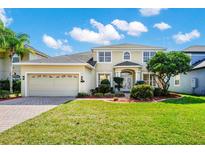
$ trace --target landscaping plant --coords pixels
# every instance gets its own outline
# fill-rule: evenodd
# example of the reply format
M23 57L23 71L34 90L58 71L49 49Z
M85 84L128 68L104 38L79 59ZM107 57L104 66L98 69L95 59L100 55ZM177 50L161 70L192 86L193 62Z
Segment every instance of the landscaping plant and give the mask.
M102 93L95 93L94 95L95 97L99 97L100 98L104 96L104 94Z
M115 97L125 97L125 94L123 92L117 91L119 92L115 92Z
M81 98L86 97L88 97L90 95L84 92L79 92L77 95L77 97Z
M101 83L98 88L99 88L99 91L97 91L104 94L110 92L111 92L111 88L110 81L107 79L105 79L101 81Z
M9 98L9 93L10 95L9 91L0 89L0 99L4 99Z
M8 54L9 59L10 71L9 75L10 87L10 93L13 93L13 79L12 74L13 76L13 70L12 59L15 54L21 57L22 60L24 54L30 52L32 52L31 49L27 48L26 47L25 45L29 43L29 37L27 34L23 33L17 33L12 30L9 28L5 27L4 23L0 20L0 48Z
M148 71L153 72L157 80L157 83L159 87L163 90L164 95L167 95L170 84L170 79L175 76L182 73L182 74L186 74L190 69L190 57L187 55L181 52L177 52L173 51L171 52L165 53L167 52L158 52L148 61L147 66Z
M131 90L131 98L138 99L147 99L147 98L151 99L153 96L153 90L151 86L146 84L143 84L139 85L135 85Z
M115 87L116 88L117 88L119 92L121 87L122 89L123 79L122 77L121 77L114 77L113 79L116 84Z

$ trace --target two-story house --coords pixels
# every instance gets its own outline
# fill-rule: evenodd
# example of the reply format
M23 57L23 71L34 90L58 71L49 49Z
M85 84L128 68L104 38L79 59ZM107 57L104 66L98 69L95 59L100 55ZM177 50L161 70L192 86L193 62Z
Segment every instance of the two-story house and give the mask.
M186 74L180 74L174 77L170 80L170 86L169 90L172 91L181 93L196 94L201 95L205 95L205 46L199 45L195 45L197 46L191 46L183 50L183 52L190 56L191 60L191 70Z
M122 91L129 91L134 84L138 80L143 80L149 84L155 85L154 76L146 70L146 62L158 51L162 51L166 50L165 48L152 46L133 44L120 44L116 45L103 46L94 48L89 52L78 53L70 55L59 56L55 57L50 57L42 59L23 62L16 64L21 66L22 94L24 96L75 96L79 92L90 92L90 89L97 87L103 79L109 79L113 87L114 87L113 77L119 76L124 78Z
M32 52L24 54L22 58L22 60L18 55L14 55L12 61L14 63L22 62L32 60L44 58L46 58L49 56L44 53L39 51L28 45L26 45L26 47L31 49ZM9 58L8 53L3 50L0 50L0 80L5 80L9 78L10 70L10 62ZM20 67L14 65L13 68L13 77L14 79L20 77Z

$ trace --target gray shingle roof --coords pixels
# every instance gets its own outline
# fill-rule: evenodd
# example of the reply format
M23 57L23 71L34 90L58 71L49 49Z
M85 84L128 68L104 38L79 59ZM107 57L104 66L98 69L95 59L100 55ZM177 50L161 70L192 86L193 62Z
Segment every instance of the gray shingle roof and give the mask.
M191 46L184 49L183 52L187 53L198 52L205 52L205 45L194 45L196 46Z
M93 61L92 54L91 52L81 52L83 53L78 53L69 55L65 55L61 56L51 57L40 59L33 60L26 62L33 63L75 63L73 64L78 63L87 63L93 66L95 66L96 62L97 61Z
M119 63L114 66L142 66L140 64L133 62L129 61L126 61Z
M128 44L118 44L105 46L101 46L93 48L94 49L104 49L109 48L116 49L120 48L125 49L131 49L129 48L134 49L138 49L138 50L142 49L146 49L150 50L148 49L161 50L166 50L166 48L156 46L152 46L137 44L130 44L126 43Z

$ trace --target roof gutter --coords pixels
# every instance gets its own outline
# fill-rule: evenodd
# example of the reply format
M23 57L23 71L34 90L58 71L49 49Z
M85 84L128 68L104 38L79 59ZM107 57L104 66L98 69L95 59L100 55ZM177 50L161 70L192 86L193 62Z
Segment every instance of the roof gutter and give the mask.
M13 65L28 66L32 65L35 66L85 66L89 67L93 69L94 69L96 68L91 65L87 63L13 63Z

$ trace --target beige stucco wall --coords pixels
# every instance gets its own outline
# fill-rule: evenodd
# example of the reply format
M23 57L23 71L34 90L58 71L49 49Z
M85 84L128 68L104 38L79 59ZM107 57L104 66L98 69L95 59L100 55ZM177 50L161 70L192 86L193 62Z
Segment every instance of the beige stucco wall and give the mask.
M6 53L0 52L0 80L8 79L9 77L10 69L9 71L10 67L10 64L8 55L4 54ZM37 54L27 53L29 54L25 54L23 58L21 60L22 62L36 59L45 58L42 56ZM13 68L13 72L14 72L18 75L20 75L20 66L14 65Z
M38 59L45 58L45 57L38 54L35 54L29 53L29 60L33 60Z
M9 61L9 57L7 56L3 53L1 53L0 56L0 80L4 80L8 78L9 76L9 68L10 64Z
M28 66L23 65L25 66L21 66L21 79L23 79L23 75L24 77L26 76L26 72L42 72L44 73L49 72L62 73L60 72L76 73L80 73L81 76L83 76L83 79L86 81L83 83L80 82L80 92L89 92L90 89L94 88L95 81L94 83L93 78L94 71L93 69L91 70L89 69L85 66L34 66L36 65L30 66L32 65ZM22 80L21 88L22 95L25 96L25 80Z
M143 50L137 50L131 49L133 50L125 49L96 49L92 50L93 57L96 62L97 60L98 61L97 56L98 56L98 52L103 51L111 51L112 55L112 62L110 63L99 63L97 62L96 67L96 75L100 72L111 72L113 77L115 76L115 72L120 69L120 71L124 70L125 69L130 69L135 71L135 79L141 80L142 74L143 72L147 72L146 65L146 63L143 63ZM130 61L137 63L141 65L143 66L140 68L119 68L115 69L114 66L115 65L124 61L123 56L123 55L125 51L129 51L131 54L131 59ZM150 52L153 50L149 50Z
M44 57L38 54L28 53L29 54L25 54L21 60L23 62L32 60L44 58ZM20 75L20 66L15 65L17 66L15 66L14 64L14 72L18 75Z

